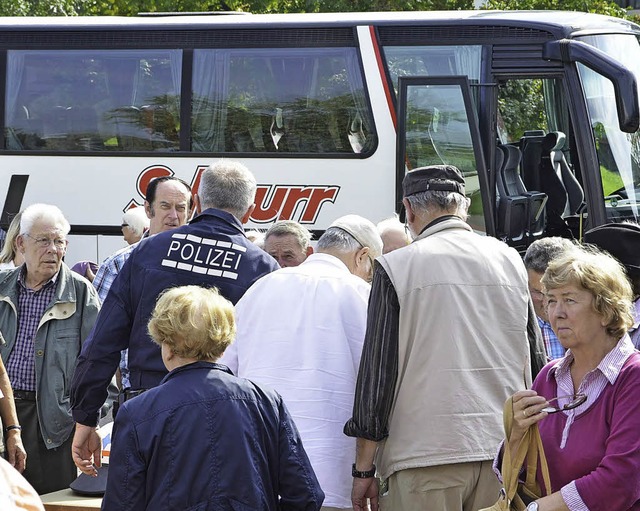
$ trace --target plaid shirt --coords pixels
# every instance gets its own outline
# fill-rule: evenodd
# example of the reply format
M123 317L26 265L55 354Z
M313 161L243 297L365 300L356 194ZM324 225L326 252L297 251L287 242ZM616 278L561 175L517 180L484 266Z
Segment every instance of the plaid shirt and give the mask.
M57 274L37 291L27 288L25 281L26 266L23 265L18 278L18 326L15 345L9 357L6 368L13 390L36 391L34 340L38 326L47 308L53 300L56 288Z
M538 316L538 321L544 342L546 354L549 360L557 359L563 357L565 353L565 349L561 344L558 339L550 324Z
M103 261L98 270L93 281L94 286L102 303L104 303L109 290L118 274L131 254L133 250L137 245L137 243L123 248L108 257Z

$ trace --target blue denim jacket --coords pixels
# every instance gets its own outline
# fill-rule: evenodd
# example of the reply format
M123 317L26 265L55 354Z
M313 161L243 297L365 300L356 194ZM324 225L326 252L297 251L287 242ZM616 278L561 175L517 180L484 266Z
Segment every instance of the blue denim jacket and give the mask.
M96 291L88 281L72 271L63 263L58 275L53 302L48 306L38 327L34 341L38 420L45 444L48 448L56 448L65 442L73 432L74 424L70 411L70 393L71 381L82 344L87 337L97 318L99 307L99 302ZM21 267L0 274L0 355L5 365L14 346L17 332L18 278Z

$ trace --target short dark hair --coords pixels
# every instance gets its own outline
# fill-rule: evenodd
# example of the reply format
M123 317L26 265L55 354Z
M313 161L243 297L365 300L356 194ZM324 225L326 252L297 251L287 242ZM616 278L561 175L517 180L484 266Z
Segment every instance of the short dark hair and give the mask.
M160 176L162 177L153 178L149 183L146 192L146 200L150 205L154 204L157 188L161 183L171 181L176 181L180 183L185 186L189 193L189 201L188 206L190 212L193 208L193 198L191 186L185 181L177 177L173 176Z

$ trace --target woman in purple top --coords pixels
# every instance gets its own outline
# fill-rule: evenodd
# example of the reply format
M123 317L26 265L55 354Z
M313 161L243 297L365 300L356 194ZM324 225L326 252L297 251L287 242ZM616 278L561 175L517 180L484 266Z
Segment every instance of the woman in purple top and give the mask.
M640 387L640 355L634 348L627 333L633 322L631 288L622 266L610 256L594 249L576 247L550 264L542 279L551 324L562 345L568 350L562 359L552 361L538 375L531 390L516 392L513 397L513 428L509 443L514 453L527 428L538 422L549 467L552 494L530 504L527 510L552 511L615 511L640 510L640 409L637 392Z

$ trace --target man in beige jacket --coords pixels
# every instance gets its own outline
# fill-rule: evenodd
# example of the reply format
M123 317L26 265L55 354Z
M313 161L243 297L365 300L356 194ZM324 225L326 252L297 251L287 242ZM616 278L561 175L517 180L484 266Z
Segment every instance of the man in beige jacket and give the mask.
M457 167L440 165L417 169L406 174L403 186L407 223L416 239L409 245L377 258L368 310L368 321L357 384L353 416L344 428L347 435L357 437L356 462L353 466L352 502L355 511L371 508L395 511L425 509L444 511L467 511L489 506L497 499L499 486L491 465L503 433L501 412L504 401L514 390L531 383L532 367L536 373L546 360L527 284L527 273L518 252L498 240L474 233L465 221L469 202L464 193L464 179ZM383 494L378 503L378 484L375 473L382 479Z

